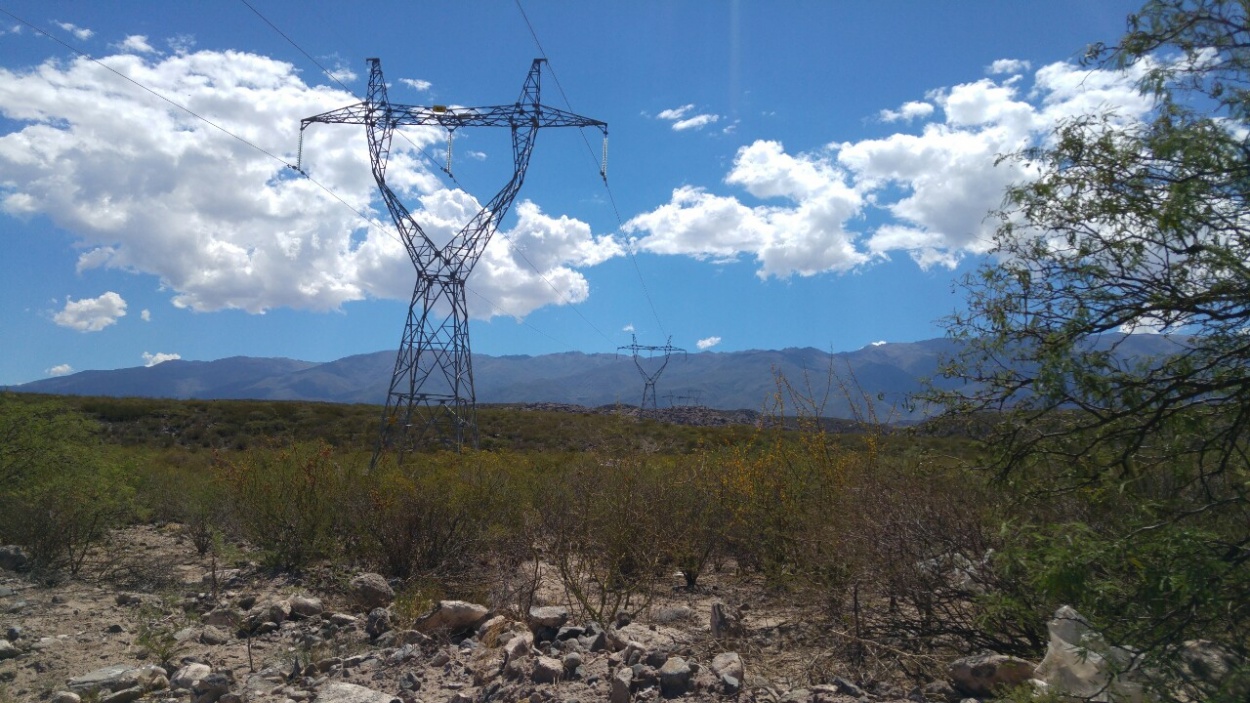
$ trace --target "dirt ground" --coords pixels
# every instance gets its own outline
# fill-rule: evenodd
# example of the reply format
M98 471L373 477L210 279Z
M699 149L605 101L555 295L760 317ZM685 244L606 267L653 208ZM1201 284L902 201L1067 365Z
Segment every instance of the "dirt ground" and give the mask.
M817 612L729 573L710 573L696 592L684 591L679 574L658 589L647 607L596 647L593 627L571 642L545 633L512 608L488 614L505 616L483 631L417 633L404 621L410 601L391 603L389 625L371 625L369 608L352 601L349 571L324 569L300 575L266 572L252 564L230 569L198 554L176 525L132 527L118 534L107 548L93 555L79 577L49 584L23 573L0 570L0 636L12 645L0 651L0 701L73 701L71 687L83 701L192 701L196 703L255 701L413 702L649 700L662 698L829 703L861 701L945 700L940 682L923 689L902 674L845 664L837 631ZM114 692L70 681L106 667L136 668L161 665L166 678L114 684ZM535 595L535 605L565 606L571 633L586 626L554 579L545 579ZM197 662L217 676L218 689L174 674ZM715 603L732 616L729 630L716 639L710 625ZM711 664L732 661L736 653L742 669L732 681ZM690 671L687 682L675 688L671 676L681 676L680 664ZM619 680L625 668L633 672L627 695ZM250 637L239 635L253 625L260 626Z

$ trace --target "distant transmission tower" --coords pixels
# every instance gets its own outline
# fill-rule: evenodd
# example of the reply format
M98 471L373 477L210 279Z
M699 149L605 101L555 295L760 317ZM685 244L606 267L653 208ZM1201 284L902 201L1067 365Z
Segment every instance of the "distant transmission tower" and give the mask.
M468 327L465 281L512 204L522 184L539 127L597 127L603 132L606 149L607 123L540 104L541 59L534 60L515 104L462 109L438 105L423 107L389 103L379 59L371 58L367 98L362 102L301 120L301 157L303 131L313 123L362 124L366 127L373 175L418 274L387 397L373 464L387 451L396 450L399 462L429 434L460 450L466 439L476 448L478 435ZM451 134L458 129L472 127L510 127L515 170L511 181L442 247L429 238L384 179L396 127L440 125Z
M657 410L656 391L655 387L658 379L666 367L673 352L678 352L685 354L686 350L671 346L671 335L664 346L642 345L637 343L636 335L632 335L632 344L618 347L618 351L623 350L630 350L637 368L644 380L644 390L640 409L645 410L650 402L650 409ZM644 366L640 352L647 352L647 358L652 358L656 352L663 352L663 360L659 367L650 371Z

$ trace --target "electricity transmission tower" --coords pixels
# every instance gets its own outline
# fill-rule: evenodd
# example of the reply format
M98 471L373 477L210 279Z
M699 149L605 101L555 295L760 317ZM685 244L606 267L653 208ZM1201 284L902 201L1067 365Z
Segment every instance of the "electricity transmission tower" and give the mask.
M658 379L666 367L673 352L679 352L685 354L686 350L671 346L671 335L664 346L642 345L637 343L636 335L632 335L632 344L618 347L618 351L623 350L630 350L637 368L644 380L644 390L640 410L646 410L649 400L651 409L657 409L656 392L655 387ZM652 358L656 352L663 352L663 360L659 367L649 371L644 366L640 352L647 352L647 358Z
M367 98L362 102L301 120L301 157L303 132L313 123L365 125L373 176L414 266L417 277L389 388L373 465L387 451L395 450L400 463L428 434L460 450L466 440L477 447L478 435L468 328L465 281L512 204L522 184L540 127L596 127L603 132L606 149L607 123L543 105L540 99L541 58L534 60L515 104L465 108L436 105L427 107L390 103L378 58L371 58ZM505 127L510 129L515 172L501 190L445 244L439 245L427 235L385 180L395 128L409 126L441 126L451 135L457 129L476 127Z

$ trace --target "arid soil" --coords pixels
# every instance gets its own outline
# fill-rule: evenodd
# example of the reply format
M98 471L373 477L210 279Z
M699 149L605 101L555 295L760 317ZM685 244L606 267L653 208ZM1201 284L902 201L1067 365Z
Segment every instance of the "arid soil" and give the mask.
M85 564L79 576L50 583L28 573L0 570L0 634L11 646L0 645L0 701L195 701L312 701L363 703L469 701L639 701L668 699L821 702L946 700L952 693L941 681L929 683L841 664L826 618L736 576L712 573L695 593L683 589L677 574L630 621L597 628L568 604L557 581L546 578L534 596L535 611L502 608L474 616L473 626L441 627L410 612L414 601L388 597L372 604L352 583L358 572L329 567L300 575L269 572L245 561L224 565L198 555L176 524L127 528ZM82 677L107 667L130 672L101 687ZM712 610L718 603L728 620L717 638L711 630Z

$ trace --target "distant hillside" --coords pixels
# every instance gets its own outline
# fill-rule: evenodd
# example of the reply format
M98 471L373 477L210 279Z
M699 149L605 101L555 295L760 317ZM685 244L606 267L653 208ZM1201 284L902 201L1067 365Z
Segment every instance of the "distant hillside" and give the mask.
M938 339L909 343L890 343L834 354L812 348L699 353L672 357L657 385L659 405L698 405L725 410L769 408L777 389L776 372L806 394L824 402L824 416L853 418L852 399L862 408L867 398L881 421L915 421L924 411L902 412L907 397L922 389L922 380L935 374L941 358L956 349L952 340ZM23 384L13 390L53 394L218 399L300 400L383 404L394 365L395 352L383 351L319 363L285 359L234 357L210 362L175 360L153 366L104 371L88 371ZM555 402L592 406L615 404L635 405L640 403L644 384L631 356L573 352L535 356L506 356L474 355L474 377L479 403ZM1136 335L1123 341L1121 351L1131 355L1154 355L1174 349L1175 342L1160 336Z

